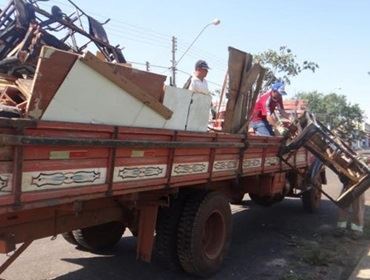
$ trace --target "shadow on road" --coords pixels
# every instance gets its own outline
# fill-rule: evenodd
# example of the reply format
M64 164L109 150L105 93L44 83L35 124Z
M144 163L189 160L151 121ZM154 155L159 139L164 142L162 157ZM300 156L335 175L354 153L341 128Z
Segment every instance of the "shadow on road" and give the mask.
M297 254L297 249L307 240L315 240L322 228L328 228L336 222L336 206L324 199L320 209L316 214L309 214L303 211L300 199L287 199L280 203L268 208L258 206L249 200L240 206L233 207L233 236L231 248L221 271L211 279L283 279L287 273L291 273L292 269L302 257ZM136 239L132 237L124 237L115 250L106 255L97 255L93 257L83 258L63 259L63 261L80 265L81 269L56 278L58 280L90 279L89 280L114 279L192 279L181 271L173 272L162 269L155 261L151 264L136 261L135 249ZM344 268L338 272L343 274ZM313 269L307 264L308 269ZM340 279L338 278L325 278L329 279Z

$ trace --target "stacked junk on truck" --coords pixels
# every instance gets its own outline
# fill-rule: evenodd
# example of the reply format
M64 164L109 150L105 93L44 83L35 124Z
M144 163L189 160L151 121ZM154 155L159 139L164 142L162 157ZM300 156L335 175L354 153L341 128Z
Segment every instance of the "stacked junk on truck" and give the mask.
M69 242L92 251L106 250L118 243L127 228L137 239L137 258L146 261L151 261L153 247L154 256L170 267L180 266L187 273L207 277L220 269L230 243L231 235L231 214L229 202L239 203L247 192L255 203L267 206L289 197L301 198L305 209L311 212L318 208L325 181L324 164L349 182L347 191L336 199L329 197L337 206L346 207L370 186L370 170L344 142L320 123L312 114L305 112L290 123L284 135L271 137L259 136L247 132L252 110L262 86L265 70L261 65L254 63L251 54L229 47L228 77L227 81L228 97L222 117L222 125L209 131L209 111L212 101L210 96L164 85L165 76L136 69L127 64L120 47L111 45L102 23L91 17L72 2L75 12L67 15L58 6L52 6L50 13L40 7L42 2L13 0L3 9L0 16L0 218L0 253L14 252L0 268L1 273L36 239L61 234ZM86 51L93 43L98 51L96 55ZM80 23L88 23L86 29ZM83 37L84 43L77 43Z

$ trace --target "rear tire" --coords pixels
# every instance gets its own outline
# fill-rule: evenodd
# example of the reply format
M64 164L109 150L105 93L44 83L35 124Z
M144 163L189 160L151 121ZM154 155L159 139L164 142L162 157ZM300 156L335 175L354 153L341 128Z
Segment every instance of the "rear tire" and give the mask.
M170 207L164 207L159 209L158 218L156 229L155 254L155 259L159 262L161 266L171 270L176 270L180 269L180 265L177 253L177 244L178 226L180 219L184 206L186 197L184 197L179 194L179 197L175 199L170 199Z
M223 194L216 192L199 193L189 198L186 202L180 221L178 231L178 240L177 247L179 260L182 267L186 272L197 276L206 277L210 276L219 270L230 245L232 227L231 212L229 201Z
M111 222L103 224L94 226L76 230L73 231L73 235L78 244L87 249L96 252L108 250L114 247L120 240L125 230L125 226L119 222Z

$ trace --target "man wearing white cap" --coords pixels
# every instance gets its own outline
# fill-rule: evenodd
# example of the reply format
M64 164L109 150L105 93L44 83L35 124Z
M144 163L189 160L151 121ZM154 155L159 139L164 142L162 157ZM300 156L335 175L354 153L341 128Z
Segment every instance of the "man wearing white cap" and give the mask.
M205 78L207 76L209 68L208 64L203 60L198 60L195 65L195 69L194 73L191 78L190 84L188 88L190 90L194 92L206 94L210 94L208 87L208 84Z

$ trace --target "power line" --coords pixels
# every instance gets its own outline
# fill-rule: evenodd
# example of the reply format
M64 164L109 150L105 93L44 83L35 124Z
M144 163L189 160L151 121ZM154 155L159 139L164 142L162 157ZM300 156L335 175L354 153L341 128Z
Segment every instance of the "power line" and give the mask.
M215 61L219 64L222 65L226 65L226 60L223 60L215 56L207 54L205 52L194 49L195 50L190 50L189 53L193 53L195 55L202 56L200 57L208 58L210 60ZM179 50L183 50L185 48L181 45L179 45Z
M225 63L226 60L221 58L214 54L208 51L200 49L196 47L192 47L191 51L189 52L195 52L200 53L205 56L209 57L222 63ZM179 49L186 49L186 47L184 47L189 45L189 43L180 40L179 47Z
M164 49L170 49L170 44L171 36L166 34L161 33L151 29L146 28L117 19L111 18L111 20L104 28L109 32L107 33L117 38L124 44L125 41L139 43L157 47ZM188 51L188 56L198 59L200 57L207 60L210 64L212 69L216 71L224 72L227 67L225 61L208 51L201 50L201 49L195 47ZM65 11L71 13L76 11L76 8L65 2L58 0L54 0L52 1L62 6ZM95 16L99 19L108 18L98 13L96 13L83 9L88 15ZM184 46L185 42L183 41L177 46L179 51L183 50L187 47ZM47 2L41 2L40 6L52 7L53 5ZM162 69L167 69L167 67L161 65ZM84 18L84 22L86 23L86 18Z
M123 25L113 23L111 22L116 20L114 18L112 21L107 24L104 28L114 34L120 36L127 35L128 37L127 33L131 33L133 36L138 37L141 39L144 39L163 43L170 42L170 36L157 36L159 35L153 33L153 31L148 31L147 29L138 27L133 29L132 25L126 26L122 29ZM61 2L57 1L54 2L60 3L63 6L65 6L69 8L69 13L75 12L75 10ZM52 5L48 4L44 4L44 6L52 7ZM121 31L124 29L124 32Z
M117 19L115 19L111 18L111 21L114 21L130 27L130 28L140 30L140 32L144 31L147 32L154 34L159 37L161 37L165 39L171 37L170 35L164 34L154 30L136 25ZM74 6L72 9L72 6L64 2L57 0L53 0L53 2L60 4L60 5L69 9L72 11L76 10L75 9ZM108 18L100 14L87 10L83 8L82 11L83 9L86 13L87 14L92 16L96 16L102 19L103 17L104 19L103 21ZM47 6L51 7L52 5L46 2L41 4Z
M156 65L149 63L150 67L159 68L165 69L169 69L171 67L166 66ZM131 61L127 61L127 63L134 64L138 65L147 66L148 63L136 62Z

